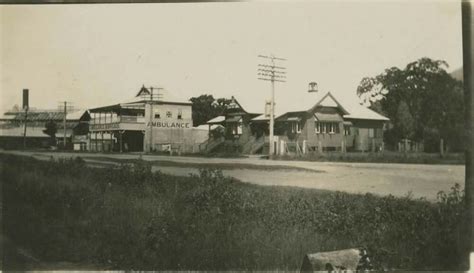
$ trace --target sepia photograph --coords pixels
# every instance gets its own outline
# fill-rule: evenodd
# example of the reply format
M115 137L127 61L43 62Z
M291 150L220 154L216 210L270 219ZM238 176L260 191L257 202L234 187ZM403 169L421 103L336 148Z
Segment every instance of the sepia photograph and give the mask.
M248 272L469 272L474 215L472 109L473 8L468 1L273 1L142 3L83 3L63 1L0 4L0 125L1 271L117 271Z

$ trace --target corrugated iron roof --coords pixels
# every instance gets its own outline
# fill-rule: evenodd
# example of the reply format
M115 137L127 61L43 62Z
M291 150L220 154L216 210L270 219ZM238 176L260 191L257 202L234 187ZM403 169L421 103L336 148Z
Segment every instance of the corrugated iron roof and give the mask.
M21 127L1 128L0 129L0 136L18 137L22 137L24 133L24 128L22 125ZM29 137L49 137L48 135L44 134L43 130L46 128L34 127L27 127L26 136Z
M356 98L342 96L336 97L331 93L331 97L348 113L344 115L343 114L343 118L352 119L364 119L373 120L388 121L389 119L370 109L360 104L358 99ZM310 104L308 108L304 109L298 109L290 108L294 111L309 111L314 108L318 106L313 103L323 101L326 96L328 96L329 92L320 95L313 93L299 94L297 98L301 98L301 101L308 101ZM281 116L285 115L287 113L283 113Z
M258 116L250 120L253 121L269 121L270 118L264 114L262 114Z
M33 111L27 113L27 121L51 121L49 120L58 121L62 121L64 118L64 112L56 111ZM6 112L0 119L6 121L14 121L23 122L25 119L25 112ZM71 112L66 114L66 120L71 121L80 120L81 118L87 111L77 111Z
M326 113L316 112L314 115L318 121L322 121L337 122L343 121L343 118L337 113Z
M78 111L71 112L67 114L66 119L69 120L79 120L85 115L89 115L88 111L86 110L76 110Z
M202 130L208 131L209 129L209 125L210 125L210 130L213 130L219 127L223 127L222 125L218 124L212 124L214 125L206 124L202 124L204 125L198 125L200 126L193 127L193 129Z
M218 116L206 122L208 124L214 124L221 123L225 120L225 116Z
M225 122L239 122L243 119L242 118L241 116L235 116L231 117L225 120Z
M376 112L364 106L360 105L352 105L347 108L349 113L348 115L344 115L344 118L351 119L365 119L372 120L389 121L388 117L383 116Z

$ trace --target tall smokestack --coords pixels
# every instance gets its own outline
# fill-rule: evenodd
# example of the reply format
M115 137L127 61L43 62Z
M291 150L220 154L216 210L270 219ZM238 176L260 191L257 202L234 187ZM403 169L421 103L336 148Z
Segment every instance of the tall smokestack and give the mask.
M23 106L22 104L23 109L29 108L29 90L27 89L23 89Z

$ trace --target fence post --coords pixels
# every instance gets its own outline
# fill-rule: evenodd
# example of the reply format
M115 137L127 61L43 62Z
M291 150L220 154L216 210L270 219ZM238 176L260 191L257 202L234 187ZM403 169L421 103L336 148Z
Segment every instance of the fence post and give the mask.
M440 155L443 156L444 154L444 140L442 137L440 140Z

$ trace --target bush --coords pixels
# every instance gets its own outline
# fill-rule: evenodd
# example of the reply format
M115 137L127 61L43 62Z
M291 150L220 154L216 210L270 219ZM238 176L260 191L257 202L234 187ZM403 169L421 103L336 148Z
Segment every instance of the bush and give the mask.
M441 157L440 154L418 153L413 152L409 153L404 153L385 151L383 152L369 152L365 153L359 152L350 152L346 153L336 152L331 152L319 153L315 152L302 155L286 155L273 157L274 159L291 160L322 161L347 162L360 162L383 163L395 163L418 164L464 164L465 161L464 154L460 153L452 153L446 154Z
M47 262L76 262L82 264L98 264L107 269L174 270L298 270L304 254L354 247L364 247L372 254L375 267L380 268L431 270L461 270L466 268L463 258L461 228L464 217L464 194L457 185L450 193L439 192L439 202L435 203L409 198L381 197L282 187L266 187L247 184L225 176L218 170L201 170L198 176L178 177L152 172L150 165L141 160L116 168L88 168L82 159L52 161L46 162L23 157L0 155L2 166L4 235ZM5 268L17 269L22 266L5 260Z

